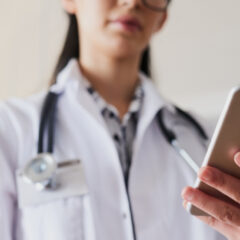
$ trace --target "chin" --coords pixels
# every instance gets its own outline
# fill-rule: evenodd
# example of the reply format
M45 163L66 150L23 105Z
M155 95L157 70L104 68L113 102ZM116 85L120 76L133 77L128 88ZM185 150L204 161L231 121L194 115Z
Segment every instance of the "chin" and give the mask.
M134 41L127 39L115 39L112 41L108 41L108 43L105 47L107 54L120 58L132 57L140 55L142 52L144 47L140 46L139 45L136 41Z

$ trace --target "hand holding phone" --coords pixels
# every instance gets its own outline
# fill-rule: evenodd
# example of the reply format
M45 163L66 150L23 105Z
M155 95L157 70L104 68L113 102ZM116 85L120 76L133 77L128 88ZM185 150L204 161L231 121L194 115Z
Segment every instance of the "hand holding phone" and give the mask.
M196 188L187 187L183 190L182 195L185 200L184 205L187 210L192 214L197 216L199 219L208 224L228 238L234 240L240 239L240 88L234 88L231 92L226 103L218 122L206 155L201 169L198 174L198 178L195 185Z

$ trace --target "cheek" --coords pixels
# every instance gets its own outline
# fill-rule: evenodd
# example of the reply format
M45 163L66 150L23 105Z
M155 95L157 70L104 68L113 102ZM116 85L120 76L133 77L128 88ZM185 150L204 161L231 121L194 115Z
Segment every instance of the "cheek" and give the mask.
M159 24L160 19L158 18L150 18L148 21L147 27L148 26L146 30L148 35L152 35L157 28Z
M160 13L151 11L150 10L146 10L145 21L146 27L146 31L148 35L152 35L158 28L159 24L162 20L164 16L164 13Z
M104 24L107 14L107 10L109 6L108 0L78 0L78 11L77 13L81 29L85 32L94 32L100 29L101 29Z

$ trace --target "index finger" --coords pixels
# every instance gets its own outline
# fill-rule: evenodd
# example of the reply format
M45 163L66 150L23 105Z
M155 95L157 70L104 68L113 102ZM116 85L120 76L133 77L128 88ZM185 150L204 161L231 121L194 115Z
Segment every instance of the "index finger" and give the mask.
M210 186L216 189L233 200L237 203L240 204L240 179L234 177L225 173L224 173L217 169L209 166L200 169L198 176L201 180Z

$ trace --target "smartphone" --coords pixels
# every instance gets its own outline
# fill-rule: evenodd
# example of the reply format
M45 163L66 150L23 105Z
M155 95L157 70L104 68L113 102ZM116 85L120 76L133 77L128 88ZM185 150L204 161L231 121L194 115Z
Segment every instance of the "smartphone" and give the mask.
M235 177L240 178L240 169L235 163L233 158L236 152L240 151L240 86L232 89L229 94L225 104L222 112L218 121L214 132L204 159L202 166L211 166L217 168L222 171ZM208 194L217 198L222 199L229 202L234 202L230 198L204 183L197 179L194 187ZM199 209L193 205L189 203L187 206L187 210L193 215L200 216L207 216L208 214Z

